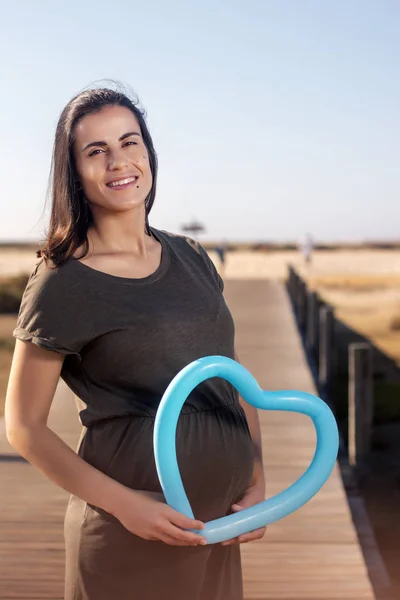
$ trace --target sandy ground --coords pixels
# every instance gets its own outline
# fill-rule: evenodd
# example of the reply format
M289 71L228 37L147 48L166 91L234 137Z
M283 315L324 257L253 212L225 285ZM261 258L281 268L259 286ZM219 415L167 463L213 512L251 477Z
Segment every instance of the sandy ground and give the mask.
M312 266L305 265L301 255L297 252L289 251L270 251L264 252L246 251L228 252L226 263L223 268L215 252L210 252L211 257L223 277L227 279L243 279L286 278L288 265L292 264L309 283L310 287L315 288L326 300L336 307L337 317L370 338L385 352L400 362L400 250L339 250L335 251L314 251ZM8 276L23 273L30 273L39 259L33 250L0 249L0 276ZM392 325L397 316L399 320L399 326L397 331Z
M400 250L340 250L336 251L315 251L313 259L312 268L305 267L301 256L297 252L289 251L275 251L265 252L241 251L228 253L224 276L228 278L281 278L286 276L287 264L292 264L305 274L309 273L314 276L341 275L391 275L398 276L400 281ZM18 251L11 249L0 249L0 275L10 275L31 271L38 260L33 251ZM211 257L218 267L219 261L216 253L210 252Z
M247 251L229 252L223 269L215 252L209 254L224 278L245 279L286 278L289 263L293 265L325 299L336 307L338 318L367 335L373 335L378 346L400 361L400 331L396 333L390 328L393 317L400 316L400 250L340 250L336 251L314 251L312 266L306 266L300 254L292 251L279 251L261 252ZM31 272L38 261L34 251L18 251L11 249L1 249L0 254L0 274L4 276Z
M288 265L292 264L309 283L310 287L315 288L326 300L336 307L338 318L365 335L372 336L375 342L381 349L400 362L400 250L339 250L337 251L315 251L311 266L305 265L300 253L291 251L276 251L262 252L246 251L228 252L226 263L223 268L215 252L210 252L211 257L223 277L227 279L243 279L286 278ZM38 260L33 250L25 251L9 249L0 249L0 277L31 272ZM392 321L399 316L399 331L392 329Z

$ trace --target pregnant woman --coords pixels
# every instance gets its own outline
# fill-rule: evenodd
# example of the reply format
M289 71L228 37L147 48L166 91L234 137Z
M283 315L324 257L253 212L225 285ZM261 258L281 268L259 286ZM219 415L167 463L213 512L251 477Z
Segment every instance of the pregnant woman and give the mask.
M108 88L86 90L72 99L63 110L56 129L52 170L52 204L49 228L24 293L14 334L16 341L6 399L6 424L8 439L17 451L55 483L71 493L65 518L66 567L65 600L242 600L243 594L239 543L263 537L264 528L223 543L207 546L201 532L204 522L256 504L265 498L261 451L261 439L257 411L241 399L233 386L221 378L209 379L194 389L183 406L177 429L177 454L183 482L197 519L192 520L166 505L156 473L152 444L154 420L160 399L173 377L190 362L212 354L235 358L233 319L223 297L223 281L202 246L191 239L151 227L148 218L156 196L157 157L142 109L127 94ZM60 376L81 401L80 419L84 427L76 454L47 426L47 418Z

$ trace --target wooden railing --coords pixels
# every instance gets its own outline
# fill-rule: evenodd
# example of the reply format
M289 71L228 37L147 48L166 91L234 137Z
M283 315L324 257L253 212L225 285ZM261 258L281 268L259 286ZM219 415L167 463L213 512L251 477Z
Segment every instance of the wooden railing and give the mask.
M310 365L314 373L320 396L335 409L335 399L333 395L333 382L335 377L337 364L336 355L337 348L335 337L335 313L334 308L323 300L317 293L309 288L306 282L299 274L291 264L288 269L287 287L300 332L302 336ZM372 345L368 343L350 343L348 347L348 371L349 377L348 400L348 460L350 465L360 476L367 467L369 453L371 445L371 434L373 418L373 352Z

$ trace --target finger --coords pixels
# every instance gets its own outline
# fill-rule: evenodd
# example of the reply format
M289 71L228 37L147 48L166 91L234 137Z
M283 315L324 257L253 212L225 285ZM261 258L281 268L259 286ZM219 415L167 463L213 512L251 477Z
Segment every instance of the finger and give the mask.
M266 530L266 527L265 527L253 531L243 535L239 536L239 543L246 543L250 541L253 541L257 539L261 539L264 535Z
M199 534L189 531L177 527L171 523L167 523L164 529L164 533L170 536L179 541L185 542L189 545L206 545L207 541L204 537Z
M236 543L245 543L253 540L262 538L265 533L266 529L266 527L264 527L242 535L223 542L221 544L225 546L230 545L232 545Z
M234 545L235 544L239 543L239 537L236 537L225 541L221 543L221 545L226 546Z
M193 545L186 542L184 542L166 534L162 534L158 539L158 541L160 541L168 545L173 546L178 546L185 547Z
M250 507L253 504L249 504L249 506L246 506L246 502L245 500L240 504L235 504L231 506L231 510L234 512L238 512Z
M170 545L185 546L192 546L206 545L198 542L198 540L194 541L191 539L183 539L179 537L173 533L172 534L168 531L169 533L163 532L159 534L159 539Z
M200 521L201 520L192 519L183 514L176 511L170 508L170 512L167 515L171 523L180 527L184 529L189 529L202 530L204 527L204 522Z

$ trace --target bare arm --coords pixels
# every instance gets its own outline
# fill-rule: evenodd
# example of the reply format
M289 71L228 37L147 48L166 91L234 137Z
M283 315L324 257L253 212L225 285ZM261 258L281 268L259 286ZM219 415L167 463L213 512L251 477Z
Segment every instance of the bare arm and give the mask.
M13 447L32 464L57 485L87 502L115 515L128 530L146 539L153 540L157 539L171 545L197 545L203 541L201 536L183 529L203 529L204 523L188 518L175 511L154 495L131 489L119 483L92 466L81 458L47 426L49 412L59 379L62 366L65 357L61 354L38 347L30 342L21 341L17 338L6 395L5 416L7 438Z
M5 405L5 418L7 438L11 445L24 457L55 483L69 492L111 513L113 512L116 495L123 486L90 465L79 456L47 426L48 415L58 382L64 358L62 354L45 350L30 343L17 340L10 372Z

